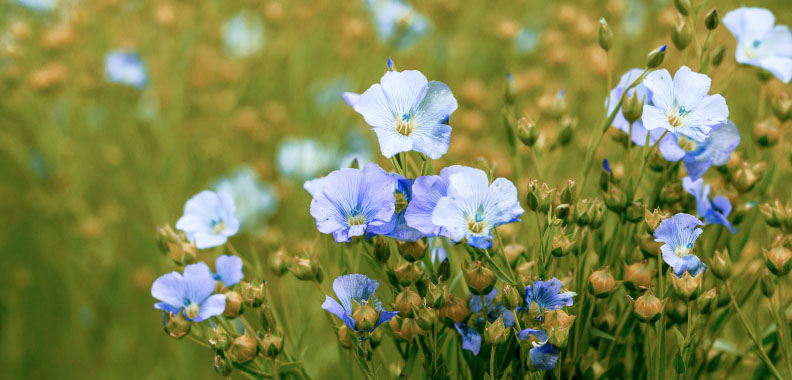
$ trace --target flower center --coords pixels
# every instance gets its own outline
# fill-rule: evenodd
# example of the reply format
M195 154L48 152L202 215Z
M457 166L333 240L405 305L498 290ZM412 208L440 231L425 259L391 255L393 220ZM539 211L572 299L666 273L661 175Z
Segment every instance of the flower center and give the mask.
M679 106L676 111L677 112L672 112L667 115L670 125L676 128L682 125L684 121L684 115L689 112L685 108L684 106Z
M197 318L198 315L200 310L200 306L188 300L185 300L185 317L186 317L191 320Z
M402 212L408 205L408 202L405 196L402 192L398 191L394 193L395 203L395 212L398 213Z
M226 227L225 223L221 220L212 220L211 223L212 232L216 235L220 233L226 229Z
M693 247L693 243L687 243L687 245L681 245L677 246L674 252L680 258L685 256L689 254Z
M361 213L357 210L353 210L348 214L347 218L348 226L362 225L366 223L366 217Z
M697 149L698 143L694 140L687 137L687 136L682 135L677 138L677 143L680 148L687 152L691 152Z
M467 223L469 231L476 234L481 233L484 229L486 224L480 212L476 212L475 216L468 216Z
M402 115L396 122L395 130L400 134L405 136L409 136L416 128L415 121L411 114L407 113Z

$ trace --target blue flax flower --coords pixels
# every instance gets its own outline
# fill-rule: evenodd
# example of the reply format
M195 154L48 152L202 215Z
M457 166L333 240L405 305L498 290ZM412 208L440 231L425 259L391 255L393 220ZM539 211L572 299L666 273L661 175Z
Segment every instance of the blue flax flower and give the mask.
M449 183L449 177L453 174L461 172L464 173L473 173L476 169L455 165L442 169L439 175L426 176L422 176L416 179L412 187L413 194L413 198L407 208L405 215L408 224L412 227L420 231L426 236L450 236L449 232L441 226L435 225L432 221L432 214L439 200L447 195L447 191Z
M713 127L708 137L701 143L682 134L669 134L661 140L658 146L661 153L666 160L674 162L682 160L689 176L694 180L699 179L712 166L719 166L727 164L731 154L740 143L740 134L735 124L729 120L726 123Z
M452 240L459 243L464 237L471 246L484 249L492 246L492 230L498 226L517 221L524 211L519 204L516 187L508 180L504 178L498 178L490 184L485 171L468 168L462 172L458 172L449 176L449 183L446 196L442 197L438 202L432 213L432 223L447 230Z
M437 81L428 82L425 76L418 71L412 70L402 71L388 70L379 83L373 85L357 98L354 94L345 94L346 103L352 103L355 111L362 115L378 137L382 154L389 158L400 152L414 150L425 154L433 159L438 159L447 152L450 140L451 126L447 124L450 116L457 108L457 102L447 85Z
M520 331L517 335L520 340L530 340L532 347L529 353L532 366L538 369L549 371L554 369L557 363L559 356L558 352L552 345L548 343L548 335L546 331L533 329L528 328Z
M363 235L367 228L381 226L390 222L395 210L395 203L394 192L396 188L395 180L384 172L375 163L371 163L362 169L346 168L334 171L322 180L321 192L315 196L311 203L310 212L315 219L318 230L323 233L328 234L332 233L336 242L349 242L351 237Z
M673 79L667 70L663 69L652 72L644 79L644 84L652 94L652 104L644 104L642 119L645 129L650 130L661 128L673 133L687 136L694 140L702 142L708 137L712 128L726 123L729 113L725 99L720 94L708 95L710 88L711 80L707 75L693 72L686 66L682 66L676 73Z
M221 255L216 259L215 266L216 273L213 276L215 280L222 282L225 287L230 287L238 283L244 278L243 269L242 271L243 265L242 261L239 257L231 255Z
M16 3L21 6L29 9L34 11L45 12L49 12L54 10L59 4L59 0L16 0Z
M127 51L112 51L105 56L105 77L109 82L119 84L130 86L139 89L146 87L148 77L147 71L140 56L136 53Z
M375 30L379 39L384 42L392 44L397 49L409 49L424 36L428 34L431 28L431 25L428 18L414 9L411 5L401 0L365 0L373 19Z
M624 94L626 88L641 76L643 69L633 68L623 74L617 86L611 90L606 102L609 114L613 111ZM633 123L632 130L632 143L642 147L646 141L646 135L650 132L650 144L653 144L662 133L661 129L656 129L651 132L647 131L641 120L637 120ZM652 92L641 82L626 93L628 97L636 94L638 98L643 100L645 104L652 104ZM630 124L625 118L621 109L611 125L629 135L630 133Z
M792 33L787 25L775 25L775 18L772 12L766 9L742 7L729 12L722 19L724 25L737 38L737 44L735 55L737 62L762 68L770 72L785 83L789 83L792 78Z
M536 302L540 312L543 310L555 310L563 307L573 306L573 297L577 295L576 293L571 291L561 292L562 284L560 280L555 277L547 281L535 280L533 284L526 287L524 296L526 303L525 309L530 309L532 303Z
M370 164L366 166L372 170L377 170L393 179L395 190L393 194L395 205L394 213L391 219L388 223L377 226L373 226L367 230L367 236L381 235L404 241L416 241L423 237L423 234L418 230L408 225L405 218L405 212L413 197L413 179L407 179L399 174L393 173L389 174L375 164Z
M224 244L228 238L238 232L240 224L234 215L235 205L232 196L225 192L215 192L204 190L185 203L183 216L176 222L176 228L186 233L188 239L196 244L197 248L202 249L214 247Z
M728 199L722 196L715 196L711 202L709 197L711 189L709 184L704 185L703 179L693 180L686 176L682 181L683 188L696 198L697 212L698 216L706 223L711 224L719 224L724 226L729 229L732 234L736 233L737 229L732 226L727 218L732 209L732 205Z
M152 286L151 295L162 302L154 304L154 308L175 314L177 314L184 309L184 317L190 321L199 322L211 317L224 313L226 299L224 295L212 295L215 288L215 280L208 266L202 262L185 266L183 275L177 272L172 272L159 277Z
M291 137L286 137L281 140L278 145L276 158L278 171L280 175L291 178L305 180L317 177L320 173L324 173L338 167L335 164L338 153L335 149L325 145L315 139L306 139Z
M277 207L277 198L273 186L260 180L254 169L248 166L243 166L217 181L214 187L216 191L229 193L234 200L235 208L234 216L239 220L242 229L253 230L264 225L267 218L273 214Z
M371 331L381 324L388 321L398 314L398 311L391 312L383 309L381 302L374 295L375 292L379 285L378 281L369 279L367 276L360 274L351 274L341 276L335 279L333 283L333 289L338 301L327 295L322 307L323 309L333 314L342 319L349 328L359 332L355 327L355 321L352 317L352 301L362 304L372 299L374 309L380 313L378 321Z
M455 327L462 337L462 348L470 351L477 355L479 354L482 339L480 331L484 326L485 322L483 317L479 317L474 320L475 327L469 326L463 323L455 323ZM499 302L494 302L498 292L494 287L490 294L484 296L484 305L486 305L487 315L487 321L493 323L501 316L505 327L512 327L515 323L514 314ZM480 296L471 294L471 298L469 302L469 310L473 313L479 313L483 310Z
M655 241L664 243L661 247L662 256L664 260L673 270L677 277L681 277L685 271L689 272L693 277L706 270L706 265L695 255L691 253L698 236L702 234L703 230L698 227L704 224L694 216L684 213L678 213L672 217L661 222L654 232Z
M256 12L242 11L236 14L223 25L222 30L222 37L224 46L229 55L242 58L252 56L260 51L264 44L264 28L262 19Z

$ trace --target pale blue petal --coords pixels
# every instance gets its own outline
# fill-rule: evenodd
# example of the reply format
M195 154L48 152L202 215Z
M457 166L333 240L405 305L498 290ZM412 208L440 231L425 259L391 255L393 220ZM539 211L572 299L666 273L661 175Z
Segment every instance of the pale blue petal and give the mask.
M373 128L373 130L377 136L379 143L381 152L385 157L390 158L399 153L413 150L413 139L410 137L402 135L396 131L394 125L386 128L378 127Z
M669 161L674 162L678 161L683 158L686 154L685 150L679 147L676 141L677 137L673 134L669 133L659 142L658 147L665 160Z
M367 301L369 297L373 295L379 285L378 281L369 279L367 276L360 274L351 274L341 276L335 279L333 283L333 289L344 310L352 312L352 300L363 301Z
M387 129L394 129L397 115L392 112L389 102L380 84L374 84L362 94L357 100L354 106L355 111L363 116L367 124L373 127Z
M215 291L216 282L212 273L208 266L202 262L199 263L188 265L184 268L183 278L186 285L187 293L187 298L193 303L200 304Z
M534 336L539 340L542 345L546 343L548 339L548 334L546 331L542 330L526 328L518 332L517 337L521 340L527 340L530 336Z
M670 109L675 105L674 82L669 72L665 69L661 69L649 73L644 80L643 83L652 94L652 102L655 107L664 110ZM644 124L647 129L653 129L657 127L649 125L645 118L647 107L646 103L644 106Z
M672 268L673 272L679 276L684 272L685 268L685 263L683 259L676 255L670 245L666 244L661 246L662 257L664 261Z
M674 127L668 122L668 118L664 109L662 109L653 105L645 104L643 108L642 121L644 128L650 131L659 128L674 132Z
M559 357L558 353L553 346L549 344L546 344L539 347L532 348L529 353L533 367L543 370L550 371L554 369L557 363Z
M224 312L225 308L226 300L226 296L221 294L217 294L209 297L201 304L199 312L197 316L193 321L196 322L200 322L211 317L220 315Z
M423 153L433 159L438 159L444 155L448 150L452 128L446 124L431 124L429 125L419 125L409 137L412 141L412 147L415 151Z
M732 210L732 206L730 202L726 197L720 196L714 196L712 202L712 204L718 209L721 214L728 216Z
M230 287L240 282L244 278L243 269L243 262L239 257L230 255L221 255L216 260L215 267L217 274L220 278L220 280L226 287Z
M494 226L500 225L516 221L524 212L519 203L517 190L513 183L507 179L503 178L498 178L489 185L487 193L487 197L484 203L485 215L485 219Z
M171 305L165 302L160 302L155 304L154 303L154 308L157 309L169 312L174 314L178 314L181 310L183 306L184 305L178 306Z
M156 279L151 288L151 296L157 299L168 305L175 307L177 310L183 306L186 298L188 298L187 287L183 278L182 275L177 272L170 272L172 273L165 274Z
M345 92L341 95L346 104L354 108L361 96L361 94L359 94L351 92Z
M695 105L699 104L700 100L707 96L711 85L711 80L707 75L694 72L686 66L682 66L675 74L673 79L675 100L677 105L683 106L692 113L702 107Z
M317 178L304 182L303 187L312 197L316 197L321 191L323 180L325 178Z
M379 315L379 318L377 322L374 327L369 332L373 332L375 328L384 323L389 321L399 313L398 311L392 311L382 310Z
M388 100L391 112L398 116L406 114L413 114L423 100L428 88L428 82L426 78L420 71L414 70L407 70L402 72L392 71L387 71L380 81L385 96Z
M446 124L444 121L457 109L458 105L451 91L446 84L438 81L430 81L425 95L415 112L416 122L421 128L428 126L439 124Z
M198 249L205 249L214 247L219 246L223 244L227 241L227 236L222 234L215 234L210 231L205 231L201 230L194 233L193 236L193 240L195 244Z
M771 31L775 22L775 18L772 12L766 9L742 7L729 12L722 18L722 22L727 29L734 35L738 41L752 43L754 39L764 36Z
M482 339L478 331L467 326L467 325L460 323L455 323L455 327L462 337L462 348L471 351L475 355L479 354Z
M449 234L451 239L457 242L461 241L466 235L468 231L465 212L459 204L449 197L443 197L438 202L432 213L432 223L445 229Z

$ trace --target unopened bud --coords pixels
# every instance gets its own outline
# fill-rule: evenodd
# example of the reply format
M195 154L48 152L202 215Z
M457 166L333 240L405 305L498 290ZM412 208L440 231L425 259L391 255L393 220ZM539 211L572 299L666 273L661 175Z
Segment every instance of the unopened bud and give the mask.
M229 377L233 370L233 366L231 362L220 353L216 353L214 359L214 369L216 373L220 375L225 377Z
M480 261L476 260L476 261L471 262L463 272L465 280L472 293L476 295L486 295L490 293L496 282L497 278L495 274L491 269L484 267Z
M631 291L641 291L650 287L652 279L652 272L644 260L644 262L634 263L625 268L624 277L624 284L627 289Z
M732 183L737 190L741 193L746 193L753 189L754 186L761 180L764 175L767 165L765 162L754 165L744 162L735 172L732 181Z
M523 301L523 297L519 290L508 284L504 285L502 293L502 302L505 307L509 310L514 310L521 306Z
M571 209L569 204L564 203L557 206L554 211L554 215L557 219L561 219L563 220L567 219L570 215Z
M625 218L629 221L633 223L637 223L644 219L644 212L647 211L644 205L642 200L639 199L628 204L625 210Z
M423 241L420 240L415 242L403 242L399 244L399 252L402 257L407 261L414 262L420 260L424 255L426 251L427 247Z
M598 43L601 48L607 52L611 49L613 42L613 33L607 22L604 18L600 18L599 22L598 33Z
M493 323L489 324L489 326L485 327L484 336L487 343L494 346L502 344L506 342L509 336L509 329L506 328L503 322L503 317L502 315Z
M588 292L598 298L605 298L612 293L615 288L616 283L614 278L607 267L604 269L595 271L589 276L588 283Z
M468 315L470 313L467 302L464 300L451 295L449 295L446 303L439 309L440 318L446 323L451 325L462 322Z
M674 0L674 4L679 13L684 16L688 16L691 8L691 4L690 0Z
M407 288L397 295L393 304L394 309L398 310L400 316L411 318L413 317L413 310L421 305L422 301L421 297L414 291L409 288Z
M672 42L677 49L681 51L685 49L692 41L693 37L693 33L688 23L681 21L672 28L671 33L671 38Z
M283 345L283 337L280 336L271 332L269 332L261 338L260 343L261 353L265 356L271 358L275 358L282 351Z
M430 330L435 322L437 321L439 315L437 310L432 308L425 307L420 309L416 315L415 320L420 327L425 330Z
M255 338L245 335L241 335L233 340L230 348L226 351L228 358L237 363L245 363L251 361L258 355L259 349L259 345Z
M564 186L559 194L560 203L571 204L576 203L576 182L570 178L567 182L566 186Z
M648 292L635 300L633 307L633 314L641 323L653 323L660 319L663 309L663 305L662 301L652 294Z
M712 51L711 56L711 63L713 67L716 67L720 65L723 59L725 52L725 48L722 46L718 46Z
M418 263L405 262L398 266L394 270L394 274L399 281L400 285L407 286L414 283L420 280L423 275L423 271L421 267Z
M647 68L654 69L660 66L663 62L666 50L666 44L649 53L647 57Z
M231 345L231 337L223 329L217 328L212 329L212 335L209 341L212 348L216 350L224 350L228 349Z
M355 329L359 331L366 332L370 331L376 324L379 318L379 312L365 301L364 303L353 308L352 314L352 318L355 322Z
M731 275L732 267L732 263L728 251L721 252L716 250L711 261L711 265L712 273L719 279L723 280L727 280Z
M260 306L263 302L264 298L264 294L263 283L253 283L242 281L240 284L240 294L244 302L249 306L256 308Z
M389 323L392 329L395 336L409 342L418 335L423 335L427 332L421 328L414 319L410 318L403 318L398 316L392 319Z
M571 252L577 250L576 241L572 240L564 231L554 235L552 242L551 254L556 257L561 257L565 256Z
M659 209L655 209L650 213L648 209L644 210L644 216L646 231L649 234L653 234L655 230L663 220L669 218L671 214L663 212Z
M380 236L378 236L373 239L374 245L374 254L375 258L379 263L383 264L387 263L391 253L390 246L386 240Z
M565 347L573 323L576 317L574 316L570 316L562 309L554 309L556 310L546 312L542 326L544 330L548 333L548 342L554 346L561 348Z
M626 194L621 191L618 186L612 185L604 197L605 204L607 208L617 213L623 211L626 206L627 202L627 198Z
M446 284L435 284L428 281L427 280L426 302L428 306L434 308L438 309L444 305L446 301L448 294L448 288Z
M704 314L708 314L716 308L718 299L716 290L717 289L713 288L707 291L706 291L698 298L697 303L698 309L700 313Z
M637 91L634 91L632 95L628 97L626 92L624 98L622 109L622 113L625 119L630 123L634 123L642 118L643 111L643 107L645 98L639 99Z
M322 276L322 272L321 267L315 257L299 257L295 256L288 269L298 279L304 281L315 281L321 282Z
M673 285L677 295L680 299L686 301L695 300L700 293L703 279L703 271L694 277L686 270L680 278L675 275L671 276Z
M269 259L270 269L272 273L279 277L283 275L288 269L288 263L289 259L284 250L280 249L275 251L270 254Z
M773 119L767 119L766 120L755 122L753 125L754 135L758 144L762 147L769 147L775 145L778 141L780 136L780 132Z
M225 309L222 316L229 318L235 318L243 313L244 309L243 304L243 298L239 292L233 291L229 291L224 293L226 298Z
M792 268L792 250L781 245L777 245L769 250L765 250L764 254L766 259L766 266L772 273L778 276L786 275Z
M177 339L183 338L185 336L190 333L191 327L191 322L184 317L181 312L177 314L170 313L168 312L164 312L163 315L164 324L163 331L170 336Z
M534 145L538 138L538 131L536 126L535 121L527 116L524 116L517 121L517 136L524 145L530 147Z
M352 341L351 337L354 333L346 324L342 324L338 330L337 335L339 341L344 348L348 349L352 348Z
M772 297L775 291L776 285L775 283L776 279L767 269L764 269L760 278L760 285L761 291L764 296L768 298Z
M773 112L777 119L782 123L792 118L792 100L787 93L782 93L780 96L773 100L772 107Z
M706 16L705 21L705 27L709 30L714 30L718 27L719 23L719 17L716 9L714 9Z

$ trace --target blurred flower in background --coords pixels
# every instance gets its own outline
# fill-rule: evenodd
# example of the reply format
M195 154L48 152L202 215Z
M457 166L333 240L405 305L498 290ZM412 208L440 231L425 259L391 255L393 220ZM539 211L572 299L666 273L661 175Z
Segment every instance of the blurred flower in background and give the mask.
M326 115L342 103L344 91L348 89L352 86L345 77L340 76L333 79L318 82L311 85L311 91L316 106L319 112Z
M218 192L228 193L233 198L236 208L234 215L240 222L240 228L249 232L264 227L268 218L277 211L278 198L272 185L262 181L252 167L246 165L238 168L215 182L214 189Z
M184 209L184 215L176 222L176 228L186 233L188 239L195 244L197 248L202 249L214 247L224 244L230 236L235 235L239 229L239 221L234 217L235 209L234 201L229 193L221 192L215 192L204 190L186 202Z
M430 32L431 26L429 19L424 15L418 12L409 4L400 0L366 0L367 6L372 15L374 25L378 38L383 42L391 44L397 49L408 49L411 47Z
M540 39L540 33L539 29L527 27L519 30L514 37L512 41L513 49L517 52L521 54L527 54L535 51Z
M16 0L16 4L35 11L48 12L53 10L59 5L59 0Z
M335 165L337 154L336 150L326 146L314 139L303 139L292 137L286 137L279 143L277 153L277 166L280 175L289 178L301 180L313 179L326 172L336 169Z
M105 56L105 75L107 80L112 83L120 84L130 86L138 89L142 89L146 86L148 79L148 74L141 58L137 53L126 51L112 51Z
M762 68L769 71L784 83L789 83L792 78L792 33L787 25L775 25L775 17L771 11L763 8L749 8L743 7L727 13L723 18L723 23L734 35L737 40L737 47L735 53L737 62Z
M249 57L259 52L263 48L265 41L263 19L256 13L249 11L242 11L237 13L226 22L222 29L222 37L225 49L230 56L242 58Z

